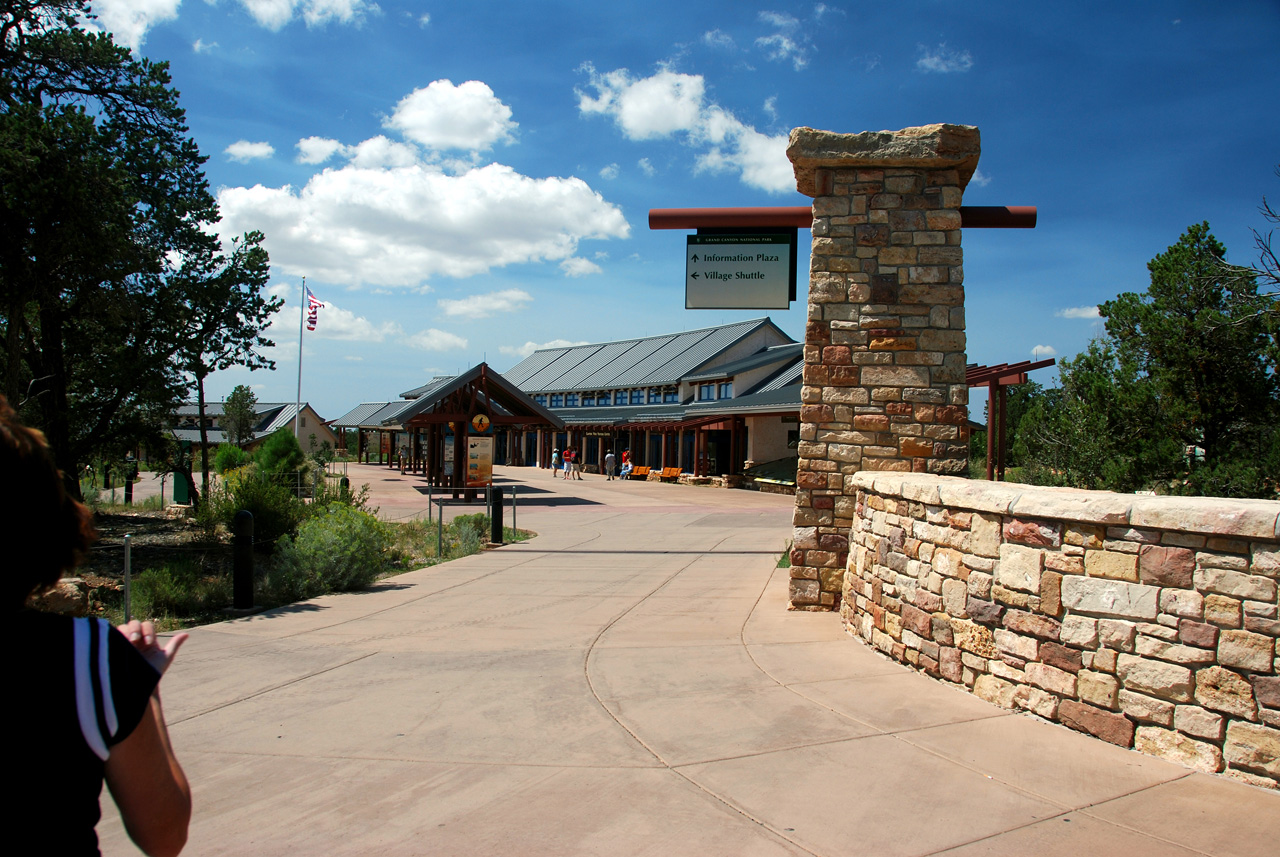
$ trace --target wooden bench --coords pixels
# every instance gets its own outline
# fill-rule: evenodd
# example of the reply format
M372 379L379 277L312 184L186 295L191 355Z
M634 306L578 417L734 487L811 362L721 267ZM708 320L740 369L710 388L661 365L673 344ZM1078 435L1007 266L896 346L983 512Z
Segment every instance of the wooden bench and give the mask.
M681 475L681 469L678 467L666 467L668 468L663 468L659 476L659 479L664 482L673 481L678 481Z
M633 468L632 472L629 474L629 478L634 479L647 479L651 468L647 466L638 466Z

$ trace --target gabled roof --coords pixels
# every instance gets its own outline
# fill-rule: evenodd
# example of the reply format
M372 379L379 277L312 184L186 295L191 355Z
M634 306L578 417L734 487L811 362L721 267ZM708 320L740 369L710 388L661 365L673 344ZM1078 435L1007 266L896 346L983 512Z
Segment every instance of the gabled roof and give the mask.
M471 384L480 383L487 391L490 407L512 415L527 415L558 428L564 428L564 422L551 411L540 405L517 386L482 362L471 369L431 388L429 392L407 402L393 403L398 407L393 411L389 407L382 412L374 415L374 419L381 419L383 425L405 424L416 416L433 410L435 406L457 391Z
M685 380L691 382L727 378L749 370L800 358L803 354L804 343L788 343L769 347L739 360L724 364L712 370L686 376Z
M536 352L504 374L508 381L531 393L651 386L676 383L702 367L746 337L765 327L771 327L781 335L786 336L768 317L667 335L543 350Z
M425 385L403 392L399 395L403 399L416 399L426 394L442 384L450 380L454 376L438 375Z
M803 361L797 361L796 363L786 366L762 384L758 385L751 393L764 393L797 384L802 383L804 365Z
M386 407L388 403L384 402L368 402L359 405L347 413L331 422L332 427L353 428L366 424L368 418L378 411Z
M300 407L294 402L281 403L256 402L254 410L258 419L253 428L254 434L267 434L282 426L291 424L295 413ZM175 410L178 421L189 419L195 421L198 417L198 403L184 403ZM218 418L224 416L224 402L205 402L205 418ZM309 403L302 402L300 408L304 413L310 408Z

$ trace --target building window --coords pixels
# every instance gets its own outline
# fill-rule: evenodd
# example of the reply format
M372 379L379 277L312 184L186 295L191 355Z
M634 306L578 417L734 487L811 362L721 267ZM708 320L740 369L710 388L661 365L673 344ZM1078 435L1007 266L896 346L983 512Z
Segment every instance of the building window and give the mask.
M558 408L563 407L563 394L552 394L550 400L552 408Z
M538 395L534 397L535 402L540 405L545 406L547 401L546 395Z
M586 393L582 395L582 406L587 407L595 406L595 393Z
M598 406L609 406L612 402L612 395L607 391L603 391L598 394L597 403Z
M640 405L644 403L644 391L640 389L631 390L630 397L630 401L632 405Z
M307 424L305 416L301 416L300 419L300 427L306 427Z
M565 403L566 407L578 407L578 394L571 393L566 395L566 399Z
M660 388L655 387L649 389L647 395L647 400L649 404L657 404L661 402L662 398L662 392Z
M715 399L715 384L699 384L698 391L698 401L711 401Z
M718 397L722 399L732 398L733 394L733 386L732 382L723 382L718 385Z
M623 390L615 391L614 398L614 405L618 406L627 405L627 392Z
M674 404L679 402L678 395L678 390L675 388L669 388L663 392L663 403Z

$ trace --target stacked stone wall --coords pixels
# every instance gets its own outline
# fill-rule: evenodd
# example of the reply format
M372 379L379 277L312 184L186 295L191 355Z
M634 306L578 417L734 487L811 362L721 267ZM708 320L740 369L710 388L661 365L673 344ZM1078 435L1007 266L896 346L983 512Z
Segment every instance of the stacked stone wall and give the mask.
M853 517L853 495L847 488L849 475L866 470L962 474L967 467L967 401L963 272L960 207L964 187L977 163L978 135L975 127L935 125L899 131L840 135L806 129L793 131L788 152L796 166L798 189L814 197L808 315L805 339L800 434L790 598L794 609L837 609Z
M1280 605L1280 502L1144 497L907 474L860 473L846 480L856 506L841 611L848 628L882 652L1005 708L1022 709L1108 741L1209 772L1222 772L1271 789L1280 787Z

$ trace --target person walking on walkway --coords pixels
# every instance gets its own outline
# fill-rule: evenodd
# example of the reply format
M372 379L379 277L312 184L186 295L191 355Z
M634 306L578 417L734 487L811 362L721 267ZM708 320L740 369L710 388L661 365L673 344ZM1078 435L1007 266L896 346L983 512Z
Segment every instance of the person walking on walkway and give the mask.
M560 453L558 449L553 449L551 460L551 468L553 477L558 476L558 473L560 465Z
M615 477L616 459L611 449L606 454L604 460L605 470L607 477L607 481L613 481Z

